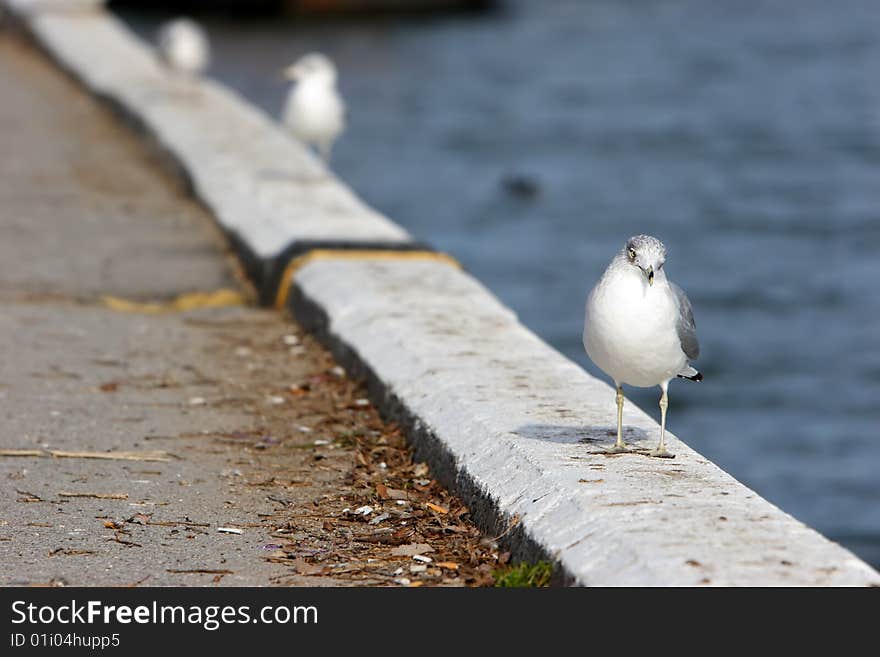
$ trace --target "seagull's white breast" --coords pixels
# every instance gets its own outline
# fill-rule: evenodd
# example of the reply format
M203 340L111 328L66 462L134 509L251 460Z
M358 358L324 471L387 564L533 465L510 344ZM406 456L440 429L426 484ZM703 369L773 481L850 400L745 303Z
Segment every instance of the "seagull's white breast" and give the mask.
M288 97L284 112L284 122L296 137L305 142L313 144L331 143L340 135L344 128L344 104L334 86L318 81L304 80L293 87Z
M594 363L617 382L640 387L654 386L672 378L686 366L687 360L681 348L676 326L678 310L675 298L663 273L655 277L654 286L649 286L645 277L636 268L612 264L589 295L586 306L583 340L586 351Z

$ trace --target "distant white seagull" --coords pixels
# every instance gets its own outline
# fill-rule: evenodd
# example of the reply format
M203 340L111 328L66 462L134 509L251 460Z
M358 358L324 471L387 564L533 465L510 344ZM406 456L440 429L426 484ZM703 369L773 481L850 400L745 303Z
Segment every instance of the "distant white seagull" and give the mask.
M282 119L285 126L301 141L316 148L324 161L328 164L333 144L345 128L345 104L336 88L337 72L336 67L328 57L319 53L309 53L284 70L285 78L296 82L289 91L283 111Z
M210 50L209 41L206 33L201 26L192 20L185 18L179 18L164 24L160 29L158 36L158 47L160 58L167 67L176 72L188 76L194 76L200 74L207 68L210 58Z
M630 237L624 247L613 259L587 299L583 340L586 351L595 364L613 379L616 387L617 417L617 440L612 452L624 452L628 450L622 438L623 384L639 387L661 386L661 429L659 446L651 452L652 456L672 458L665 446L665 427L668 402L667 392L669 381L676 376L696 381L702 381L702 375L689 364L700 355L691 303L681 288L668 280L663 269L666 258L666 248L660 240L646 235Z

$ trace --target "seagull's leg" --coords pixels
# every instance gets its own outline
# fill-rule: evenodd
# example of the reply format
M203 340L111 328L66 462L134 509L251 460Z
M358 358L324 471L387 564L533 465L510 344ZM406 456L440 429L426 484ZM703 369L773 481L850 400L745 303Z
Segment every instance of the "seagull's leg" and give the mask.
M651 456L662 458L674 458L674 454L666 450L665 443L665 432L666 416L668 405L668 397L667 393L668 385L668 380L660 384L662 393L659 404L661 411L661 424L660 441L658 447L654 450L650 452Z
M616 391L617 414L617 440L614 446L608 450L611 453L617 453L628 452L629 450L623 440L622 435L622 422L624 398L622 388L619 384L615 382L617 393Z

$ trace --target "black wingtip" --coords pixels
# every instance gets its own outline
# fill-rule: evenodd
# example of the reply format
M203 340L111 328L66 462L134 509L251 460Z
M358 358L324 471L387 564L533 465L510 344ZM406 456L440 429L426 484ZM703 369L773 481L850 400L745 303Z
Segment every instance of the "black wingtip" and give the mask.
M702 373L698 372L693 376L689 376L679 375L678 374L679 378L683 378L691 380L691 381L700 382L704 379Z

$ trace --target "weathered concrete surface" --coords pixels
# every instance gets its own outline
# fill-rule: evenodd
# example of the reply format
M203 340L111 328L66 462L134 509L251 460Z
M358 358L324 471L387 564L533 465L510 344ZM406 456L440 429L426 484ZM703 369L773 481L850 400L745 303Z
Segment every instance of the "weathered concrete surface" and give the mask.
M269 403L269 395L321 369L315 352L299 347L295 356L281 338L297 330L276 313L236 307L163 315L119 314L99 305L98 296L108 293L159 300L193 290L235 284L210 219L150 168L144 152L104 111L28 49L0 34L0 149L0 224L5 239L0 240L0 415L4 429L0 449L167 452L170 460L160 462L92 459L0 456L0 584L159 585L245 585L327 583L326 578L299 577L284 565L266 562L264 545L280 542L270 535L285 522L269 488L252 485L271 477L288 478L307 472L314 485L280 493L287 500L310 500L321 493L327 471L310 472L311 452L281 449L293 426L311 424L310 411ZM112 494L123 499L65 497L61 493ZM340 455L340 472L328 476L343 477L349 458ZM241 529L241 535L217 533L223 526Z
M52 56L94 93L106 99L149 133L188 177L197 198L209 208L219 224L235 238L240 237L239 245L258 287L269 273L260 268L300 241L400 244L412 241L406 231L364 204L340 181L326 172L318 159L255 108L224 87L206 79L187 82L170 75L160 65L152 50L135 38L123 24L103 11L41 11L39 2L18 0L7 1Z
M167 452L168 462L18 457L0 458L0 475L5 481L0 522L0 584L64 583L68 585L202 585L217 581L225 585L267 585L290 574L287 568L263 560L273 527L269 519L280 506L267 500L265 490L248 486L268 473L290 475L290 470L254 449L259 440L253 409L270 403L242 385L248 375L233 378L229 372L231 343L246 325L258 341L272 332L282 353L281 332L290 329L271 314L239 309L206 311L177 316L146 317L57 302L50 304L6 304L0 317L0 359L4 364L0 404L4 428L3 448L106 452ZM67 497L65 493L112 495L123 499ZM242 535L218 533L218 526L242 530ZM188 403L199 395L206 400L201 406ZM238 383L238 396L229 395L232 384ZM234 372L244 369L240 358Z
M4 39L0 44L0 87L4 92L0 120L0 179L4 188L0 213L0 294L53 294L93 296L107 294L133 298L176 296L196 289L209 290L235 285L229 260L217 256L228 248L223 237L197 205L179 190L180 182L161 174L139 141L107 117L73 83L58 75L19 41ZM127 163L114 170L106 164L119 161ZM137 257L132 257L131 244L137 244Z
M531 333L477 281L455 268L432 262L326 261L311 262L296 274L292 306L305 325L319 331L350 370L365 369L378 384L373 386L374 400L406 424L417 441L416 454L442 467L445 483L465 492L465 503L489 525L502 526L495 518L518 519L517 547L523 555L538 551L557 559L574 582L585 585L880 585L880 575L857 557L767 502L670 434L667 439L675 460L654 459L643 453L656 445L659 427L647 414L627 403L624 419L628 443L643 454L609 455L604 452L614 441L616 422L613 388L589 375Z

